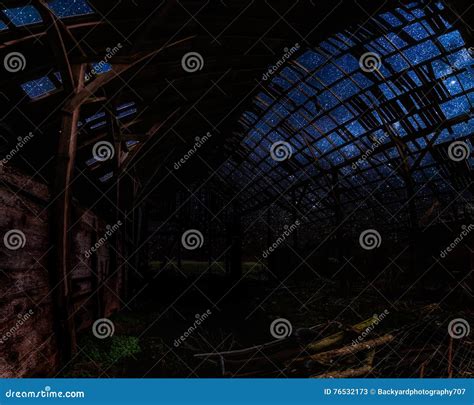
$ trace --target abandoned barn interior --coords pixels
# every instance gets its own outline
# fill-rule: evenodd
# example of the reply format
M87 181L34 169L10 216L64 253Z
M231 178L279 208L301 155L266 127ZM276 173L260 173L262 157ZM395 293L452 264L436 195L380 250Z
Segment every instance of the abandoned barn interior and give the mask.
M472 377L474 372L473 307L474 226L473 171L474 90L473 5L469 0L199 1L2 0L0 11L0 203L0 377Z

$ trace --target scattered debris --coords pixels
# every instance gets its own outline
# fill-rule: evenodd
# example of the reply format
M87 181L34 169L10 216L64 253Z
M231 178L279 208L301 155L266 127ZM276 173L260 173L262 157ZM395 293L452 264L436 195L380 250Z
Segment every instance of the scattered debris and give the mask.
M473 343L467 335L464 340L453 339L448 333L447 326L452 315L444 311L436 303L415 310L405 308L396 314L397 327L393 327L394 321L374 328L379 319L376 315L359 323L346 327L334 322L298 329L290 337L269 342L264 344L238 350L196 354L195 357L213 362L220 367L223 376L230 377L300 377L323 378L342 378L367 376L387 377L401 373L424 377L446 376L451 377L472 375L474 360ZM356 340L366 330L371 330L364 341ZM335 327L340 330L334 331Z

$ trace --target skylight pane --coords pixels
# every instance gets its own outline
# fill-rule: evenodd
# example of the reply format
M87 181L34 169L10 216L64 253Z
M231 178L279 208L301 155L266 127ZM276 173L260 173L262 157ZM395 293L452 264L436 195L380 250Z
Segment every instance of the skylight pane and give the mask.
M117 111L123 110L127 108L131 107L135 105L135 103L136 102L133 101L129 102L122 104L118 106L117 107Z
M380 53L385 54L388 52L394 52L395 50L394 46L391 44L389 40L383 37L380 37L375 40L370 42L370 45L377 49Z
M86 118L85 122L88 123L89 123L95 120L105 117L105 112L99 112L87 118Z
M408 44L397 35L393 33L389 33L386 35L391 44L398 48L402 48L408 45Z
M462 88L456 77L451 77L449 78L443 81L443 82L445 86L448 90L451 95L455 95L461 93L463 89Z
M136 145L137 144L139 144L139 141L133 140L130 140L126 141L126 144L128 148L129 148Z
M85 15L93 13L92 9L89 5L86 0L52 0L47 3L49 7L54 13L54 14L60 18L75 16Z
M404 51L404 53L409 60L413 64L418 64L435 57L440 55L440 51L434 44L432 41L427 41L421 44L416 45Z
M298 58L298 62L306 68L310 70L312 70L317 67L323 63L328 59L311 50L309 51L308 51Z
M351 113L345 106L341 105L341 106L335 109L331 114L336 120L339 124L344 123L354 117Z
M121 119L136 113L137 112L137 108L132 108L127 110L121 111L118 115L117 113L117 118L120 119Z
M90 128L92 129L96 129L101 127L105 125L106 125L107 121L102 121L98 123L91 126Z
M289 89L291 85L287 80L285 80L279 76L278 76L274 78L273 77L272 82L278 85L285 90Z
M354 121L346 126L346 127L354 136L358 136L362 135L365 131L365 129L356 121Z
M405 58L398 54L395 55L389 58L387 58L387 62L397 71L399 72L409 67L409 65Z
M360 67L359 61L353 56L349 54L347 54L343 56L336 60L336 64L342 68L346 73L351 73L359 69Z
M54 74L57 80L62 83L62 77L60 72L55 72Z
M92 69L95 75L96 74L102 74L112 70L112 68L111 64L104 62L98 62L100 63L96 63L92 64Z
M457 75L457 77L462 84L462 85L465 90L469 90L473 88L474 88L474 80L473 76L471 72L469 72L467 71Z
M404 17L406 21L411 21L415 19L415 18L412 14L408 13L404 10L398 7L397 12L400 14Z
M465 114L470 112L470 106L468 101L466 97L462 96L457 98L456 98L440 105L441 108L446 117L446 118L450 119L460 115Z
M99 178L99 181L103 183L108 181L109 180L113 177L113 172L110 172L105 175Z
M320 43L320 47L326 51L333 55L340 53L336 48L327 42L326 41L322 41L324 42Z
M381 15L382 18L392 26L395 27L399 26L402 24L400 20L391 13L385 13Z
M343 76L343 73L333 65L332 64L322 68L317 74L319 79L326 85L330 85L331 84Z
M425 14L423 10L419 9L416 9L412 10L413 16L414 14L417 18L421 18L425 16Z
M339 96L341 100L345 100L349 98L355 94L359 91L358 87L349 79L344 79L344 80L340 82L333 86L333 91Z
M56 88L51 80L46 76L44 77L21 84L22 88L29 97L33 99L43 96L57 89Z
M445 35L440 36L439 39L440 42L447 51L448 51L464 46L464 41L458 31L454 31Z
M429 36L429 34L423 26L419 23L415 23L404 28L404 32L405 31L413 38L417 40L422 40Z
M42 22L41 16L34 6L26 6L15 8L6 9L2 10L4 14L8 17L13 24L18 27L23 26L34 24Z
M288 95L298 106L304 103L307 99L307 98L303 93L296 89L292 89L288 94Z

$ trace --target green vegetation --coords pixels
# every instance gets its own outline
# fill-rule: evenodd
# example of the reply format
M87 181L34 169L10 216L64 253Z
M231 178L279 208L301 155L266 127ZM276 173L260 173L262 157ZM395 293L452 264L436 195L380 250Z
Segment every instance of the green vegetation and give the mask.
M138 338L131 336L115 336L102 340L89 335L82 338L79 343L80 353L68 370L64 372L64 377L74 378L89 377L99 377L108 374L109 369L114 369L118 367L122 361L133 356L141 351Z
M112 336L109 341L105 340L98 340L97 338L89 337L86 344L83 349L85 353L91 360L102 363L106 365L115 363L122 359L137 353L140 352L140 348L137 337L131 336Z

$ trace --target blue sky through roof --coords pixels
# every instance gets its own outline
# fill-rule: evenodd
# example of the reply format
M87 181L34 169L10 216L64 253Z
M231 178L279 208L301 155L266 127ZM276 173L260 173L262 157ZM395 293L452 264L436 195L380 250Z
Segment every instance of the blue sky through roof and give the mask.
M57 89L56 88L52 81L46 76L35 80L29 81L21 85L22 88L25 92L30 98L35 99L43 96Z
M29 25L41 22L42 20L40 15L36 8L32 6L23 6L25 7L12 8L8 9L4 9L3 12L10 20L17 27Z
M55 14L60 18L90 14L93 13L93 10L87 2L86 0L53 0L48 2L48 5Z
M75 16L85 15L93 13L93 9L89 5L86 0L52 0L47 3L54 14L60 18ZM6 9L1 10L4 13L14 25L18 27L41 23L42 19L37 9L31 5L26 6ZM2 27L3 23L0 23L0 30L7 27Z
M389 126L393 135L402 138L420 134L417 142L406 143L414 157L427 146L425 135L428 139L440 126L447 125L445 121L465 117L462 127L453 126L450 132L442 133L435 145L474 133L474 120L468 117L473 110L474 93L473 60L460 33L441 14L436 17L444 23L444 27L432 23L428 14L436 14L445 8L440 2L430 9L420 7L420 2L414 2L405 8L399 8L376 18L384 29L372 35L372 40L358 44L370 52L377 52L381 58L380 75L362 71L359 65L360 54L351 53L357 39L347 34L337 34L312 49L302 49L300 54L294 56L297 65L287 65L273 76L266 85L272 88L271 97L261 92L247 116L263 116L259 120L244 124L245 135L241 144L248 150L256 169L262 180L262 187L269 189L268 182L262 178L282 166L271 161L269 150L274 141L287 141L293 146L292 160L303 165L302 170L309 171L312 164L311 151L302 139L306 137L321 165L327 168L334 166L342 167L348 160L360 158L373 142L375 134L377 139L385 135L383 143L392 142L386 132ZM366 177L362 184L371 179L382 178L377 173L393 171L388 159L400 158L395 147L389 152L374 152L370 159L360 165L366 175L354 173L354 177L361 175ZM225 166L224 173L248 181L250 170L243 170L243 164L230 164ZM428 102L445 116L432 123L422 111ZM429 164L435 165L432 155L428 154L423 160L421 177L426 180L433 172ZM426 89L437 89L430 94L443 94L436 107L436 97L425 98ZM404 183L395 175L398 185ZM398 34L405 31L403 38ZM387 116L388 112L397 116ZM445 89L445 95L439 86Z

